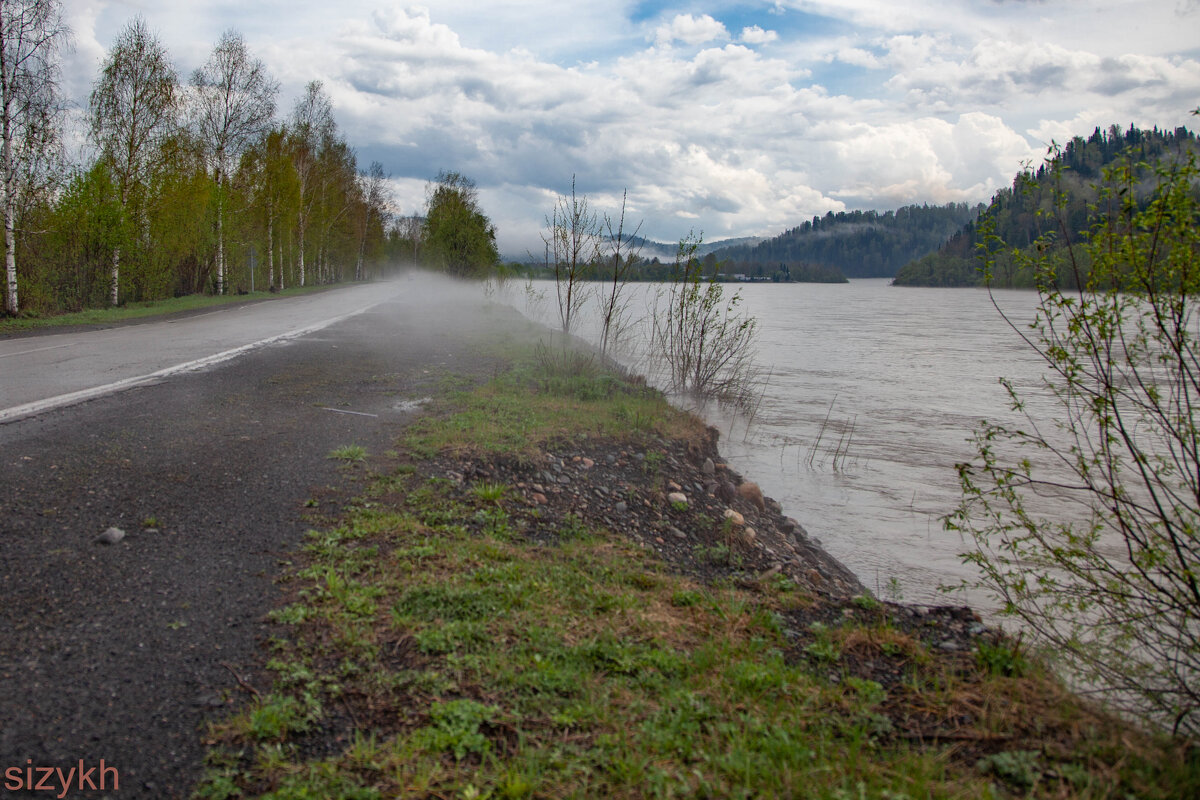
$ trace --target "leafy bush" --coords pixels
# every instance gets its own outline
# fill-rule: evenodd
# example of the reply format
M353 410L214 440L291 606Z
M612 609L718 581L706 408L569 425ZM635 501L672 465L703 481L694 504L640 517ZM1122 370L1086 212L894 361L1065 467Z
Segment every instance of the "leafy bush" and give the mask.
M737 308L741 300L738 292L727 298L715 273L704 280L702 262L695 256L701 240L690 235L680 242L671 284L662 300L665 308L654 308L652 349L662 361L671 390L706 397L712 397L748 406L753 402L757 370L754 360L757 323L754 318L740 313Z
M1200 282L1200 202L1194 187L1200 175L1193 156L1178 163L1123 164L1109 170L1085 243L1052 250L1042 246L1030 266L1036 271L1040 303L1035 321L1027 326L1009 322L1046 364L1045 391L1055 410L1050 420L1036 416L1012 382L1003 380L1020 425L983 424L976 436L977 460L958 467L964 498L946 525L965 534L976 548L964 557L981 568L982 584L995 594L1005 613L1015 616L1064 660L1074 676L1102 689L1116 705L1194 735L1200 732L1200 432L1194 412L1200 405L1200 333L1196 305ZM1079 289L1063 290L1057 279L1065 267Z

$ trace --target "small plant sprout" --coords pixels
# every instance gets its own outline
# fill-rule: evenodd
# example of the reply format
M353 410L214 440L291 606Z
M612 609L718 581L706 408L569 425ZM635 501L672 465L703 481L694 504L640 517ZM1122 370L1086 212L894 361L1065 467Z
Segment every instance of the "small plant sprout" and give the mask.
M367 454L366 449L360 445L354 444L339 447L329 453L329 458L344 461L348 463L357 463L365 461Z
M476 484L473 488L473 492L479 500L485 503L498 506L504 498L507 492L507 488L503 483L493 482L483 482Z
M881 608L881 602L874 597L868 594L860 594L851 598L851 603L861 609L868 611L874 611Z

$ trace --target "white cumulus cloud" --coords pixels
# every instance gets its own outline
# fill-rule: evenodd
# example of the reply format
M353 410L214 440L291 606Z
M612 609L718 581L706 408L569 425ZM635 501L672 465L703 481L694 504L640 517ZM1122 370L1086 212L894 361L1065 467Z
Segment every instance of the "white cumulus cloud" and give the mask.
M660 45L667 45L677 40L689 45L696 45L716 40L724 40L729 38L729 34L723 23L706 14L697 17L690 14L680 14L675 16L669 24L659 26L655 32L655 42Z
M741 33L740 40L745 43L750 44L764 44L776 41L779 37L777 32L773 30L765 30L758 25L748 26L743 28Z

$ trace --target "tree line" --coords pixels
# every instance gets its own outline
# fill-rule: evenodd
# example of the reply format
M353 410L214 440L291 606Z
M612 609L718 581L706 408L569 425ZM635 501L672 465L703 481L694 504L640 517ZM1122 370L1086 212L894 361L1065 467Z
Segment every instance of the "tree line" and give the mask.
M769 274L785 265L792 274L811 274L813 280L822 280L824 275L835 272L851 278L892 277L905 263L935 250L965 223L975 218L983 208L962 203L935 206L911 205L887 212L868 211L829 212L823 217L817 216L777 236L755 244L743 244L715 250L717 259L742 265L737 271L758 275L763 268Z
M1196 135L1186 128L1141 130L1131 125L1126 131L1115 125L1105 130L1098 128L1086 139L1077 136L1060 147L1051 147L1051 157L1037 168L1020 171L1011 185L998 191L978 219L966 223L936 251L906 264L896 275L895 284L914 286L977 286L983 282L979 258L980 248L990 241L1003 241L1006 247L992 254L992 285L1001 288L1034 288L1037 276L1033 266L1039 241L1045 248L1047 235L1056 238L1052 250L1083 241L1106 208L1097 208L1104 169L1123 159L1137 164L1178 163L1197 150ZM1156 181L1148 166L1131 171L1138 178L1130 190L1146 201ZM1061 277L1064 286L1074 286L1075 273L1063 262Z
M66 155L68 107L60 93L60 55L71 41L58 0L4 0L0 16L0 123L3 133L2 172L5 256L5 313L49 313L204 292L221 294L365 279L380 272L397 255L415 254L419 237L412 218L393 218L386 174L377 162L361 171L354 151L338 130L329 97L320 81L311 81L286 117L276 115L279 85L234 29L224 32L205 63L184 79L163 46L141 17L128 22L106 55L81 119L87 155L72 164Z

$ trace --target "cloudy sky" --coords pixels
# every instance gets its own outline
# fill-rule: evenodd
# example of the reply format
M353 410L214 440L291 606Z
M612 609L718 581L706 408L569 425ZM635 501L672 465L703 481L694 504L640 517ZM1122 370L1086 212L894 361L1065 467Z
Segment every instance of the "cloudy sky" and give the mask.
M985 200L1025 162L1040 159L1049 143L1110 125L1195 126L1189 111L1200 105L1200 0L781 0L777 2L577 2L573 0L452 0L417 6L383 0L183 0L179 2L63 0L76 43L67 65L66 87L82 107L108 47L131 18L142 14L185 76L203 62L223 29L236 28L281 83L280 112L287 114L308 80L323 81L340 127L364 166L377 159L393 178L399 210L410 214L422 205L426 182L441 169L458 170L477 181L484 210L496 223L504 254L540 251L538 232L558 193L569 191L571 180L601 209L613 209L628 188L630 211L650 237L671 242L693 229L711 239L776 233L829 210L888 209L909 203Z

